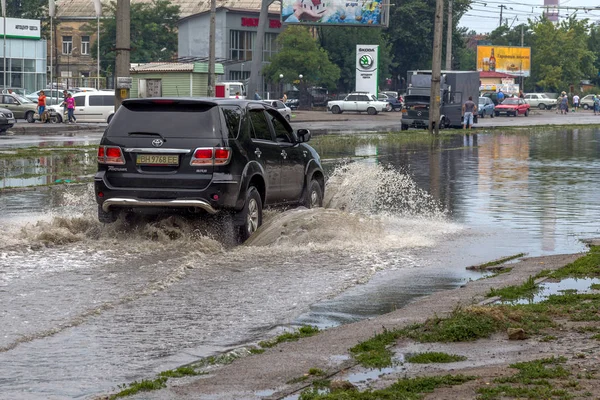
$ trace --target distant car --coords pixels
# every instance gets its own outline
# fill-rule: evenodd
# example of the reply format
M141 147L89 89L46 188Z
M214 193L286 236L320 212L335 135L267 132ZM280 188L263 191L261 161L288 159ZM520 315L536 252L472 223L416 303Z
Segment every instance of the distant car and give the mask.
M29 94L27 90L23 88L10 87L8 88L2 89L2 94L17 94L21 96L25 96L28 94Z
M592 94L588 95L587 95L580 99L580 107L581 107L586 110L591 109L593 109L594 102L593 99L594 95Z
M292 112L291 108L285 105L282 101L278 100L264 100L262 101L272 106L277 109L277 110L288 122L291 121L291 116Z
M70 89L73 93L86 92L94 92L99 91L95 88L87 87L75 87Z
M557 106L557 100L549 97L543 93L529 93L524 96L525 102L529 104L532 108L536 107L542 110L546 109L550 109Z
M478 117L479 115L482 119L483 118L487 115L491 116L493 119L494 115L495 106L492 100L488 97L479 97L478 108Z
M343 100L339 100L329 101L326 108L334 114L339 114L345 112L366 112L370 115L374 115L385 110L389 103L386 101L379 101L372 93L364 92L355 92L350 94Z
M530 105L522 99L518 98L507 98L500 104L495 106L495 110L494 112L495 116L499 116L500 114L504 114L508 116L517 116L520 114L527 116L529 115Z
M9 129L13 127L16 122L14 115L11 111L11 110L4 108L0 108L0 133L4 133L5 132Z
M59 105L63 102L64 98L62 90L52 89L43 89L46 96L46 103L49 107L49 105ZM38 90L38 91L30 93L25 97L36 103L37 103L39 97L39 93L43 90Z
M386 107L385 111L401 111L403 106L401 102L397 99L397 97L387 95L383 93L381 93L378 98L378 100L382 101L386 101L388 103Z
M483 92L481 95L481 97L487 97L491 99L495 106L499 104L497 96L497 92Z
M115 113L114 105L115 101L115 96L114 91L96 91L92 92L81 92L73 94L73 97L75 101L75 109L74 114L78 122L110 123ZM63 122L63 108L59 105L49 106L59 114L59 122Z
M13 113L15 119L24 119L31 123L35 122L35 115L37 111L37 104L29 99L19 95L15 94L1 94L2 100L0 104L0 107L8 109Z

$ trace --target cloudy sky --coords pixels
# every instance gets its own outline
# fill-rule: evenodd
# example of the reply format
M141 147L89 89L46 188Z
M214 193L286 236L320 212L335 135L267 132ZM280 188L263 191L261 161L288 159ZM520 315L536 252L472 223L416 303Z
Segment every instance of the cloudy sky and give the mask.
M508 21L509 26L526 23L528 18L532 19L541 17L544 10L544 0L517 0L513 1L501 0L473 0L472 9L459 21L459 26L466 27L479 33L485 33L490 32L499 26L500 18L500 5L506 5L503 9L502 16L504 22ZM600 23L600 1L594 0L560 0L559 16L562 18L576 13L578 19L589 18L591 22L596 22ZM583 7L588 8L587 13L583 10L576 10Z

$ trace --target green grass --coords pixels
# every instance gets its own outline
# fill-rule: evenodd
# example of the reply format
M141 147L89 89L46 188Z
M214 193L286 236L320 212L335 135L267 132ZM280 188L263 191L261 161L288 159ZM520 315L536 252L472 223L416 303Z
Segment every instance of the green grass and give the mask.
M264 348L270 348L275 346L280 343L287 342L296 341L300 339L300 338L313 336L319 333L319 329L315 326L301 326L297 331L293 332L287 332L279 336L274 339L267 341L262 341L257 344Z
M406 361L410 363L426 364L433 363L450 363L454 362L463 361L467 359L467 357L458 355L454 355L440 352L427 352L423 353L419 353L410 355L405 358Z
M300 400L385 400L383 399L413 400L422 399L424 394L433 392L436 388L460 385L476 378L475 377L462 375L446 375L442 376L409 378L400 379L389 387L380 390L360 392L355 390L344 390L334 391L330 393L323 393L316 388L312 388L301 393Z
M543 271L538 274L538 277L547 277L553 279L576 278L591 278L600 277L600 246L591 246L589 252L585 255L579 258L572 263L554 271Z
M363 366L373 368L383 368L392 365L392 353L387 347L395 343L395 341L403 335L403 331L399 330L388 330L384 328L383 332L375 335L374 337L366 341L360 343L350 349L350 351L354 358Z
M204 372L198 372L193 368L189 366L184 366L173 370L169 370L159 373L160 378L161 377L174 378L178 378L186 376L193 376L205 374Z
M147 380L135 381L127 386L128 388L108 397L111 400L136 394L140 392L144 392L158 390L166 387L166 383L169 378L163 377L159 377L153 380Z
M486 296L489 297L500 297L502 301L515 301L521 299L526 299L531 298L540 290L539 286L535 284L535 278L530 276L522 285L516 286L510 286L498 289L492 288Z
M591 284L590 287L591 290L600 290L600 284Z

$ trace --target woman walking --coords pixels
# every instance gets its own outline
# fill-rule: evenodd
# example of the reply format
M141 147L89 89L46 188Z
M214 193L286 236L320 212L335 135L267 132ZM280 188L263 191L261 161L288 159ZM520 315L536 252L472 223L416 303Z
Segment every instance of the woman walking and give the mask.
M75 104L75 100L72 96L71 93L68 93L67 98L65 102L66 102L68 117L68 121L69 123L74 122L76 123L76 118L74 115Z

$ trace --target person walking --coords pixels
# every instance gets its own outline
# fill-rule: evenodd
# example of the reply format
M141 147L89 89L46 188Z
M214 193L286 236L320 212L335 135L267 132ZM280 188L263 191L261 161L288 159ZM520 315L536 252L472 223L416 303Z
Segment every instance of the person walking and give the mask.
M258 92L258 90L255 90L254 96L254 100L260 100L262 99Z
M600 113L600 95L594 95L593 99L594 101L594 106L593 104L594 111L594 115L599 115Z
M67 90L63 90L63 102L62 104L63 108L63 112L62 117L64 121L64 123L67 123L68 121L69 120L65 118L65 116L67 113L67 105L66 101L68 97L69 92Z
M573 107L575 112L577 112L579 107L580 98L576 93L573 97Z
M68 121L69 123L74 122L76 123L76 118L74 115L75 104L75 100L70 93L68 93L66 101L66 105L68 114Z
M563 92L560 105L561 114L567 114L568 112L568 97L566 93L564 92Z
M43 90L39 92L38 101L38 112L40 120L43 123L47 122L47 117L46 119L47 114L45 113L46 103L46 97L44 92Z
M503 99L504 101L505 96L501 89L500 89L497 94L497 98L498 104L502 103Z
M469 99L464 103L462 108L463 120L463 130L467 128L467 126L471 129L472 129L473 121L473 116L477 109L477 105L473 102L472 96L469 96Z

